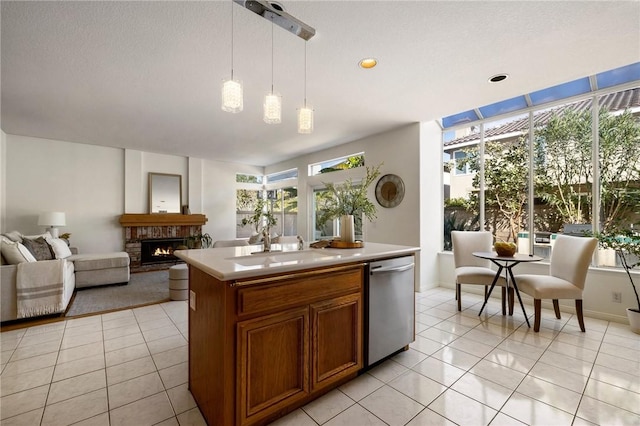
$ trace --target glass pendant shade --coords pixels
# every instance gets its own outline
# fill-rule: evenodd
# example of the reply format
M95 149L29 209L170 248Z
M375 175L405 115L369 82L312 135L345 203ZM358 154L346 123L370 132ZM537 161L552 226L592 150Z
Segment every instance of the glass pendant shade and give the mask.
M222 89L222 110L227 112L236 113L243 111L243 88L241 82L237 80L230 79L223 82Z
M277 124L281 123L281 97L275 94L271 93L265 96L264 105L264 114L263 118L266 124Z
M298 116L298 133L305 134L309 134L313 132L314 122L314 110L306 106L299 109Z

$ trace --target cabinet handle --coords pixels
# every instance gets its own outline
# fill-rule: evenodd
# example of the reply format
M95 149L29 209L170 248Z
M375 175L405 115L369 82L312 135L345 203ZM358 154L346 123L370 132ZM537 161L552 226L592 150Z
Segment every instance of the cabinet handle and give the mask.
M401 272L406 271L413 268L414 267L414 263L410 263L412 264L402 266L394 267L373 267L371 271L371 276L375 273L390 272Z
M229 284L230 287L240 287L258 284L262 284L291 279L296 279L318 275L323 275L329 273L351 270L358 268L362 268L366 264L351 264L347 266L320 269L311 271L287 274L245 281L234 281Z

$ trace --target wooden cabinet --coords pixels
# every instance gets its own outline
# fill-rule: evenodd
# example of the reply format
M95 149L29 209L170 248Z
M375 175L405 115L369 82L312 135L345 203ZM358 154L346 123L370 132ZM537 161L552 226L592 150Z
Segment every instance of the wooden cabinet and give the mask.
M362 366L362 323L363 311L362 296L358 293L317 303L311 305L312 331L312 389L316 390L332 383L341 378L357 372Z
M363 365L363 266L358 264L306 271L277 277L231 282L222 282L190 266L190 289L196 293L196 310L190 309L189 360L190 389L209 425L259 425L266 424L354 377Z
M281 313L242 322L238 324L238 369L239 399L239 416L242 424L250 424L309 395L309 309L305 307L291 310Z

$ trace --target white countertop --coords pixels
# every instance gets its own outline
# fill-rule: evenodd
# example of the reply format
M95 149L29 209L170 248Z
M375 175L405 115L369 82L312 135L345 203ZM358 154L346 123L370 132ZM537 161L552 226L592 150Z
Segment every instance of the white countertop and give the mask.
M419 251L419 247L406 246L366 242L363 248L351 249L337 249L333 248L315 249L305 246L305 250L297 250L297 244L273 244L271 253L262 253L262 245L185 250L178 250L173 253L177 257L220 280L225 281L248 278L255 278L266 275L316 268L362 261L362 262L385 258L412 254Z

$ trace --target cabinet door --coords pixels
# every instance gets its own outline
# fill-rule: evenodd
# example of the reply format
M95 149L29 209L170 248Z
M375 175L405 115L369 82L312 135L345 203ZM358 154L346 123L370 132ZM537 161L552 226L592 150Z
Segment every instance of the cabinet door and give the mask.
M312 325L312 391L323 387L359 370L362 366L362 293L357 293L317 303L311 305Z
M307 306L280 313L238 323L238 387L239 405L238 410L240 425L254 424L274 412L308 395L309 391L309 310Z

